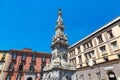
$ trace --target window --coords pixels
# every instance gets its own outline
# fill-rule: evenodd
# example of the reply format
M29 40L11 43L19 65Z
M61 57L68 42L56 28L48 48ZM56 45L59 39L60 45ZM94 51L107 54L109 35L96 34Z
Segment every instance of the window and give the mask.
M103 42L102 35L99 35L97 38L100 44L101 43Z
M80 77L80 80L84 80L84 76L82 74Z
M88 53L85 54L86 60L88 60L92 58L90 54Z
M75 55L75 50L73 50L72 53L72 55Z
M78 56L79 62L80 63L82 63L82 56Z
M96 58L95 57L94 51L90 51L92 52L89 52L85 54L86 60L88 60L92 58Z
M91 74L88 74L89 80L93 80L91 78Z
M71 66L72 65L75 63L73 59L71 59L70 62Z
M35 55L32 55L32 61L35 61L36 57Z
M69 56L71 56L71 52L69 52Z
M14 69L14 63L11 63L9 67L9 71L13 71Z
M84 48L84 50L88 49L88 45L87 44L83 44Z
M77 47L77 50L79 54L80 52L80 47L81 46Z
M11 78L11 76L8 72L6 79L6 80L10 80Z
M3 63L0 62L0 70L2 70Z
M71 65L76 65L76 58L72 58L74 59L71 59Z
M12 54L12 59L15 60L17 56L17 54Z
M89 47L93 47L92 41L91 41L88 43Z
M21 74L18 74L17 79L15 80L21 80Z
M44 55L42 58L42 62L45 62L46 61L46 57Z
M69 52L70 56L76 55L75 54L75 50L73 50Z
M73 65L77 64L76 63L76 58L73 58L72 61L73 61Z
M115 73L113 71L109 71L108 74L109 80L117 80Z
M97 76L97 80L101 80L101 76L99 71L98 73L96 73Z
M115 51L119 49L116 41L114 42L112 42L111 45L113 50Z
M84 50L88 49L89 48L93 47L92 42L93 41L88 41L88 42L83 44Z
M34 71L34 66L35 65L31 64L29 70L30 71Z
M92 52L88 52L90 53L92 58L95 58L95 54L94 51L90 51Z
M2 57L1 61L4 61L6 56L6 53L4 53Z
M107 54L106 48L107 47L103 46L101 47L100 48L101 52L103 56Z
M19 66L19 71L23 71L23 66L24 64L22 62Z
M112 32L112 30L110 30L107 32L108 34L109 39L113 38L114 36Z
M71 65L75 65L76 63L76 58L74 58L70 60Z
M82 56L78 56L79 61L80 65L81 68L82 66Z
M22 54L22 60L25 60L26 58L26 54Z

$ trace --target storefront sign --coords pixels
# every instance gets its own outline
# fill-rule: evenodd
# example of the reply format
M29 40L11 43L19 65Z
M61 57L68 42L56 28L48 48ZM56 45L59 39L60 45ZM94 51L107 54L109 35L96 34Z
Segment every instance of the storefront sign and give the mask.
M103 68L106 70L110 70L114 68L113 66L111 66Z

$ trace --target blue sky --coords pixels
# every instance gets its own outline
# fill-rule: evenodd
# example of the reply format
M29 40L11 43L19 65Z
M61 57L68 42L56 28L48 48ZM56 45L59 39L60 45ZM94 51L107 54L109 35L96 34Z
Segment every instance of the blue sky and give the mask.
M54 32L55 29L57 17L57 11L59 7L61 7L63 15L63 19L65 27L65 32L68 36L70 46L71 45L88 35L92 32L96 30L120 15L120 0L0 0L0 50L19 49L28 48L32 48L34 52L35 51L46 52L51 52L51 48L50 47L53 34L54 36L55 30Z

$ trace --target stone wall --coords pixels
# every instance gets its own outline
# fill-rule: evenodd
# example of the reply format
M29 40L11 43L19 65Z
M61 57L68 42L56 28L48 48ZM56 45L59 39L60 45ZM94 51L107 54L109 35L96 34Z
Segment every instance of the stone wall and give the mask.
M108 64L101 66L100 65L95 67L93 66L91 69L90 67L83 70L82 69L78 70L77 70L76 74L77 76L77 80L82 80L82 79L81 78L82 75L84 79L83 80L89 80L90 80L91 77L91 80L105 80L109 80L108 73L109 72L111 71L115 73L116 78L119 80L118 78L120 78L120 63L115 63L113 64L109 64L108 66Z

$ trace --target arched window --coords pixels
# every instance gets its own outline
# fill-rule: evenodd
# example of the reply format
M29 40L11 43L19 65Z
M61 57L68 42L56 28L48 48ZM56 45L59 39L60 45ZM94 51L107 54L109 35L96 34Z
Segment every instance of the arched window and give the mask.
M109 80L117 80L114 72L113 71L109 71L108 74Z

